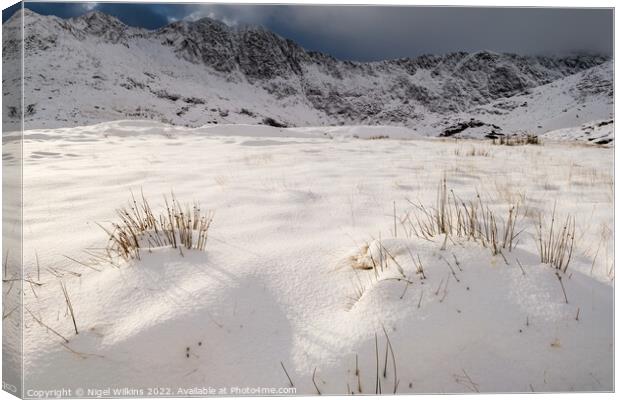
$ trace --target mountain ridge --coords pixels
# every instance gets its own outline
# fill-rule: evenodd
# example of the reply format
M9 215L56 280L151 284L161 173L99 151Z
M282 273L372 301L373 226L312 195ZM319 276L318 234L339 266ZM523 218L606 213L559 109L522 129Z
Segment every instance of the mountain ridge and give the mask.
M233 27L207 17L196 21L177 21L155 30L130 27L114 17L98 11L69 19L40 15L25 9L25 56L32 59L26 70L26 87L30 86L35 110L41 111L41 103L75 94L75 85L82 86L85 92L104 92L113 99L125 95L120 89L141 92L135 100L143 105L129 110L121 99L116 108L111 100L95 109L96 104L72 109L65 116L59 109L53 119L60 123L101 122L102 118L131 118L139 116L171 123L195 126L207 123L248 122L261 123L267 116L287 125L389 124L407 126L422 125L520 94L610 62L610 58L599 55L549 56L530 56L484 51L470 53L462 52L367 62L342 61L321 52L311 51L262 27ZM83 67L77 74L62 74L62 65L50 61L65 58L71 59ZM47 99L39 97L51 78L59 86ZM603 82L603 88L588 95L583 102L606 91L610 85ZM2 25L4 31L21 16L14 16ZM5 42L2 49L10 56L12 48ZM203 105L203 117L199 116L198 105ZM33 70L38 67L43 71L38 74ZM50 120L46 125L59 125Z

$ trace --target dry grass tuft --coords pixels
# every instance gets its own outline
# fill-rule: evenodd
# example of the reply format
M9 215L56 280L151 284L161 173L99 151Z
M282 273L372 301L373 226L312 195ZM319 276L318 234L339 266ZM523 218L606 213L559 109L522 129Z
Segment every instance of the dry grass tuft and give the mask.
M559 229L555 226L556 220L556 205L554 207L549 227L540 213L537 229L538 248L541 262L551 265L559 271L566 272L571 260L574 246L575 236L575 217L567 216L563 225Z
M537 135L531 134L515 134L517 135L501 136L492 139L492 145L504 145L508 146L525 145L538 145L542 143Z
M204 214L196 202L190 210L189 204L184 210L173 194L170 204L164 196L166 210L158 214L154 213L144 195L140 196L142 201L138 202L133 195L129 207L118 209L117 212L120 222L112 224L112 230L102 227L109 236L109 241L105 251L110 259L121 258L125 260L140 259L140 250L167 246L177 249L182 253L182 248L199 250L204 251L208 237L208 231L213 218L213 211L208 211Z
M474 157L478 156L483 157L490 157L491 155L490 149L471 146L468 150L464 150L464 149L458 147L454 150L454 154L457 156L470 156Z
M494 255L498 254L504 249L511 251L515 244L516 239L521 232L515 230L517 222L522 216L518 202L508 208L508 216L504 219L497 216L495 212L483 203L481 197L477 195L476 200L467 202L459 199L452 190L448 191L445 176L441 181L438 189L436 205L434 208L428 208L420 204L411 203L415 208L408 212L403 219L403 225L409 237L414 236L430 240L435 237L445 235L445 240L449 237L459 237L480 242L485 247L491 248Z

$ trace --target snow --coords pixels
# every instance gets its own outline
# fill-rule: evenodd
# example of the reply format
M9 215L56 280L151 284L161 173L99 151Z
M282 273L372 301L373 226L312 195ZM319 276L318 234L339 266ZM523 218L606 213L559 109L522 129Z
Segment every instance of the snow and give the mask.
M485 115L483 111L478 117L490 123L496 123L503 127L504 133L528 132L536 134L541 134L553 130L564 128L568 129L589 121L607 119L613 119L613 97L611 95L588 96L586 101L578 93L580 88L597 81L613 82L613 76L614 64L612 60L601 65L533 89L528 93L501 99L481 108L483 110L497 109L499 103L509 103L514 109L507 111L502 111L500 115L496 114Z
M191 22L183 21L152 31L128 27L112 17L98 12L67 20L25 10L24 105L32 107L25 117L26 129L80 126L122 119L151 120L194 127L210 124L260 124L264 118L271 118L290 126L379 125L405 126L425 136L439 136L446 126L472 118L500 126L504 135L525 131L537 134L575 126L592 121L613 118L613 61L605 57L583 55L572 57L527 57L483 51L364 63L342 62L324 54L310 53L263 28L236 29L210 19ZM8 69L22 56L15 45L6 47L4 64ZM21 32L20 12L2 25L9 35ZM20 91L22 81L18 79L4 83L12 91ZM16 119L6 106L3 112L4 121ZM490 132L465 132L462 136L480 137ZM220 63L231 64L230 71L217 70ZM288 48L295 53L284 55L282 48ZM244 41L244 32L255 40ZM294 72L289 63L300 64ZM245 50L258 58L250 60ZM234 59L245 60L242 65Z
M172 392L205 387L289 387L282 363L300 394L329 394L352 392L376 393L376 334L382 393L392 393L396 379L398 392L612 391L613 387L613 149L545 139L539 146L495 146L486 141L425 138L405 128L373 127L316 127L287 129L248 125L187 128L150 121L118 121L70 128L34 129L24 132L24 240L25 276L35 280L39 258L41 287L24 286L25 306L41 321L68 339L68 344L25 312L24 349L27 389L169 387ZM66 257L86 263L91 257L84 250L105 247L107 236L97 224L107 226L117 219L114 209L127 205L130 194L143 192L155 211L163 208L163 196L173 191L181 203L196 201L216 213L205 252L156 248L116 267L99 261L88 268ZM477 193L500 216L517 200L527 211L516 227L524 230L515 249L495 256L478 242L437 237L429 241L408 235L400 224L394 233L394 207L398 219L416 205L435 206L438 184L445 174L448 187L464 200L474 200ZM554 268L540 263L535 236L538 211L548 216L556 205L558 220L572 214L577 228L574 255L567 273L561 275L568 304ZM397 260L403 274L392 260L382 272L352 268L353 260L378 259L383 248ZM62 276L74 309L79 335L75 333L56 274ZM385 376L386 333L392 347L397 370L389 353ZM423 263L425 279L418 273L409 252ZM11 163L10 147L4 147L5 163ZM355 295L360 285L365 288L360 298ZM360 382L355 374L357 355Z
M579 129L571 128L566 128L549 131L542 135L542 139L590 142L602 145L608 144L613 145L614 137L614 124L613 120L595 120L580 126Z

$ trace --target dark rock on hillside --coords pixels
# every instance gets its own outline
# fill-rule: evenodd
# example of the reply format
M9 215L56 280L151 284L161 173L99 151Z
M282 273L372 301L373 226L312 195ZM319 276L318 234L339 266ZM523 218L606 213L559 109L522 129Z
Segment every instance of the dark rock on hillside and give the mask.
M502 129L498 126L493 124L488 124L482 121L474 119L471 120L458 123L449 127L445 128L443 132L438 136L445 137L449 137L457 134L463 132L469 128L474 128L486 126L490 128L491 132L486 135L497 135L497 132L494 131Z

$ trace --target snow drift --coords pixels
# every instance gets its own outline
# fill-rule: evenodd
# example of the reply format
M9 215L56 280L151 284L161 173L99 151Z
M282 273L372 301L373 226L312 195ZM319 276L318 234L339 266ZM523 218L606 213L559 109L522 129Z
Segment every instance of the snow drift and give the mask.
M25 277L42 286L25 284L24 348L27 388L134 388L163 387L177 395L200 387L290 387L289 376L298 394L377 393L438 392L555 391L612 390L613 308L612 149L550 141L541 146L496 146L481 141L364 139L398 134L383 128L292 129L289 138L281 128L248 126L188 129L151 122L124 121L85 127L27 131L24 144ZM107 245L107 235L97 224L108 226L119 217L113 212L141 190L155 210L166 210L162 195L173 192L182 204L196 202L215 212L204 252L153 246L136 258L110 265L91 255ZM522 212L515 231L522 231L512 250L495 253L477 241L454 235L419 238L402 225L418 204L435 207L438 184L445 175L447 187L465 201L481 200L503 218L510 204L520 203ZM540 263L536 233L539 213L549 216L555 204L558 220L570 214L576 223L575 246L568 272L559 274L552 266ZM75 333L61 281L70 300L79 334ZM5 163L18 160L7 153Z

